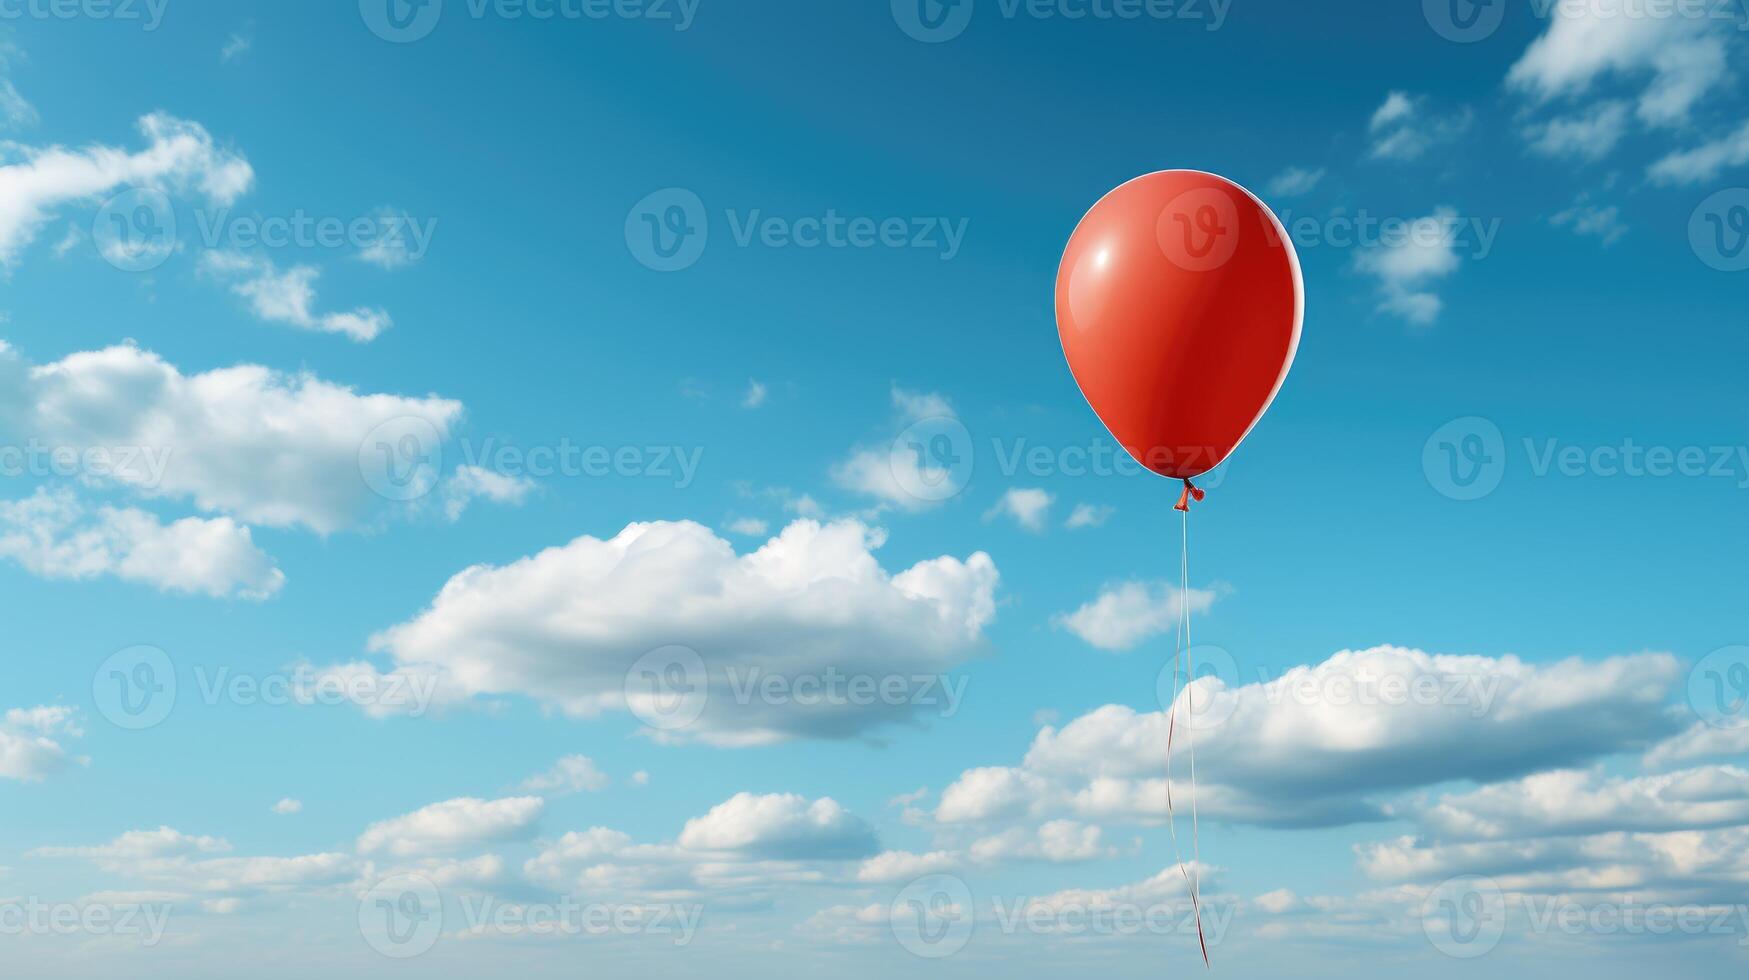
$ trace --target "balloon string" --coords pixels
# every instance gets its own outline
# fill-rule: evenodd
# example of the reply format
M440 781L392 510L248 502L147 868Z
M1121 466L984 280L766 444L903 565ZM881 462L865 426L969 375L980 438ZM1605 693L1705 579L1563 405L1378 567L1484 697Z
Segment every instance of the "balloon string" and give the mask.
M1173 671L1173 696L1169 714L1169 728L1167 752L1167 781L1168 825L1178 866L1190 892L1198 933L1199 945L1207 968L1210 962L1200 914L1200 848L1197 809L1197 792L1194 733L1194 677L1180 671L1187 665L1189 670L1194 670L1189 640L1190 636L1188 584L1188 504L1182 497L1177 508L1182 514L1179 605L1180 613L1175 624L1175 651ZM1187 698L1191 717L1187 730L1191 751L1194 880L1186 868L1176 833L1172 759L1175 736L1180 676L1185 678L1184 692ZM1185 480L1186 496L1194 491L1198 500L1204 495Z

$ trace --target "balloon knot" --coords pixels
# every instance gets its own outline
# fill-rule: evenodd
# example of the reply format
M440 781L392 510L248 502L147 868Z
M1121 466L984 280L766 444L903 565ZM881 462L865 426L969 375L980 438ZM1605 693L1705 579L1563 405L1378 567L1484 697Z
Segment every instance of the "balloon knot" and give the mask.
M1207 496L1204 491L1194 486L1187 477L1183 482L1183 490L1174 508L1176 511L1188 512L1192 500L1200 502Z

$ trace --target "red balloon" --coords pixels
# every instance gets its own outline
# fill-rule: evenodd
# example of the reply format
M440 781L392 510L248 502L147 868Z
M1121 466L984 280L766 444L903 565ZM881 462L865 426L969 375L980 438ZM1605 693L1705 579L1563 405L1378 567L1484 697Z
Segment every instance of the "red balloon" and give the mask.
M1238 184L1206 172L1175 170L1148 174L1126 182L1103 196L1079 222L1065 249L1056 284L1056 316L1066 360L1084 396L1114 437L1139 463L1162 476L1188 480L1217 466L1234 450L1265 412L1285 379L1297 349L1303 316L1303 287L1297 255L1280 222L1263 203Z

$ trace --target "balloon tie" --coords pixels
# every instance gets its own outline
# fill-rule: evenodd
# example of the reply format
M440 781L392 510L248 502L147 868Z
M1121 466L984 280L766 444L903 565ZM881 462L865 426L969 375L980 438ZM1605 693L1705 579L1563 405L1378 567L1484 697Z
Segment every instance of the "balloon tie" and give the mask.
M1180 497L1175 505L1174 509L1183 512L1188 512L1192 500L1200 502L1207 496L1204 491L1195 486L1187 477L1183 482L1183 489Z

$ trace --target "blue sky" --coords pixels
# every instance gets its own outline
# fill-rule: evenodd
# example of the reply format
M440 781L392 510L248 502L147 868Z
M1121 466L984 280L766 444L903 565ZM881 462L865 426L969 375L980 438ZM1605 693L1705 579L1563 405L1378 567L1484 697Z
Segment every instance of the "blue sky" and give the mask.
M30 974L228 977L244 956L265 976L435 973L766 975L778 960L848 974L1105 971L1122 977L1201 968L1165 814L1161 677L1185 609L1208 664L1198 789L1205 919L1216 969L1234 976L1491 970L1739 976L1748 939L1749 639L1742 634L1749 202L1749 12L1736 3L1393 4L1347 14L1291 3L655 3L136 4L1 4L0 589L12 614L0 686L0 944ZM1297 361L1276 402L1192 514L1191 591L1178 591L1176 488L1123 462L1066 371L1051 316L1056 263L1075 220L1110 186L1165 167L1217 171L1253 188L1289 228L1304 267L1308 310ZM518 921L570 921L575 907L624 924L523 935Z

